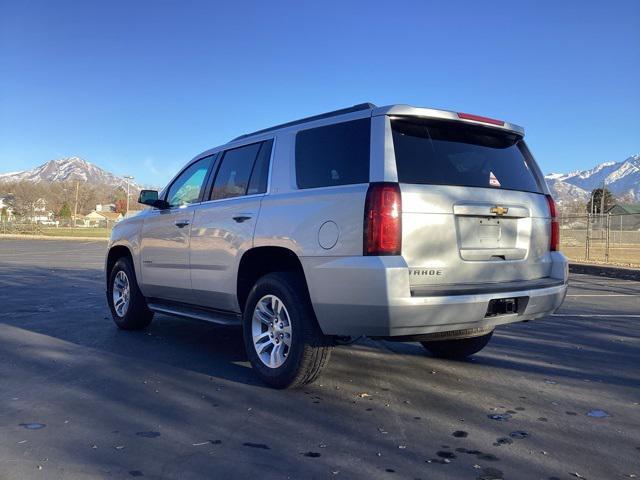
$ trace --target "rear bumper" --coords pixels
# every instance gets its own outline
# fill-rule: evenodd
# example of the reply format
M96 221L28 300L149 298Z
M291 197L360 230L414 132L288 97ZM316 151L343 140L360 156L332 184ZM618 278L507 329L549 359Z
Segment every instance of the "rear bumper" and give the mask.
M530 282L535 288L518 288L514 281L513 290L497 287L497 291L486 292L486 288L471 294L447 291L442 294L431 292L427 295L412 295L409 283L408 269L403 257L344 257L332 259L313 257L302 258L313 306L321 328L327 335L362 335L387 337L425 335L471 329L489 329L497 325L539 318L554 312L562 303L566 295L568 270L566 258L560 253L553 251L551 274L548 282ZM526 304L517 313L489 317L485 317L489 302L494 298L527 297Z

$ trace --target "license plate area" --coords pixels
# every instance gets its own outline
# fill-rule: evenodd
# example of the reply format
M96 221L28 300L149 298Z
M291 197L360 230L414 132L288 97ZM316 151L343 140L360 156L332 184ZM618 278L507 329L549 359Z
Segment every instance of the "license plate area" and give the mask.
M518 238L518 219L514 218L502 218L470 216L456 216L456 224L459 248L464 249L487 248L515 248Z
M485 316L486 317L491 317L516 314L520 313L519 308L523 309L526 305L527 297L512 297L508 298L490 299Z
M477 229L477 236L479 244L484 245L496 246L499 245L501 238L501 231L500 220L488 218L479 219L479 223L476 225Z

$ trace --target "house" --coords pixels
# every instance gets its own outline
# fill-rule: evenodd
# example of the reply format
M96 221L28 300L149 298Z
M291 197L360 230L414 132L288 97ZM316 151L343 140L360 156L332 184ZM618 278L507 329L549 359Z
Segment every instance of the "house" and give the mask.
M108 211L97 211L95 210L84 216L84 222L85 226L90 227L109 227L121 220L123 217L121 213L114 212Z
M95 208L96 213L97 212L115 212L116 210L116 205L114 204L97 204Z
M31 222L36 223L49 223L53 221L53 212L47 210L47 201L43 198L39 198L33 205L33 210L31 215L26 218Z
M10 205L10 199L6 196L0 196L0 222L8 221L12 221L14 216L13 211Z
M43 198L39 198L27 207L23 207L24 209L23 215L19 218L23 221L35 223L45 223L49 224L54 222L54 213L47 209L47 201ZM5 221L12 221L16 219L13 208L11 206L12 200L14 200L12 193L7 195L0 196L0 222Z
M611 222L612 228L623 230L640 230L640 204L615 204L606 211L606 213L611 215Z

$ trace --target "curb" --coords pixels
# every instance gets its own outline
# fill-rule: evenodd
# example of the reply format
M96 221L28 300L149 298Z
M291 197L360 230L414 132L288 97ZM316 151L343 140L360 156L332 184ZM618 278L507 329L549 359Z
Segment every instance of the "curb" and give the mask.
M103 237L89 237L67 236L58 236L38 235L34 235L6 234L0 234L0 239L20 239L43 240L60 240L95 241L107 241L110 239Z
M569 271L572 273L593 275L640 281L640 269L625 267L608 266L593 264L573 263L569 263Z

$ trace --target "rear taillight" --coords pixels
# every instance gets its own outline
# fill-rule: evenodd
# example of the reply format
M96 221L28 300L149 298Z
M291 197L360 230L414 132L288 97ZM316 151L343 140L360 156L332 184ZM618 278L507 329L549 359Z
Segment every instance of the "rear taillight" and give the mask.
M364 255L399 255L401 251L402 232L401 227L401 195L399 185L395 183L371 183L367 192L364 216Z
M550 251L559 251L559 224L557 218L557 211L555 201L551 195L546 195L547 200L551 219L551 226L550 247Z

